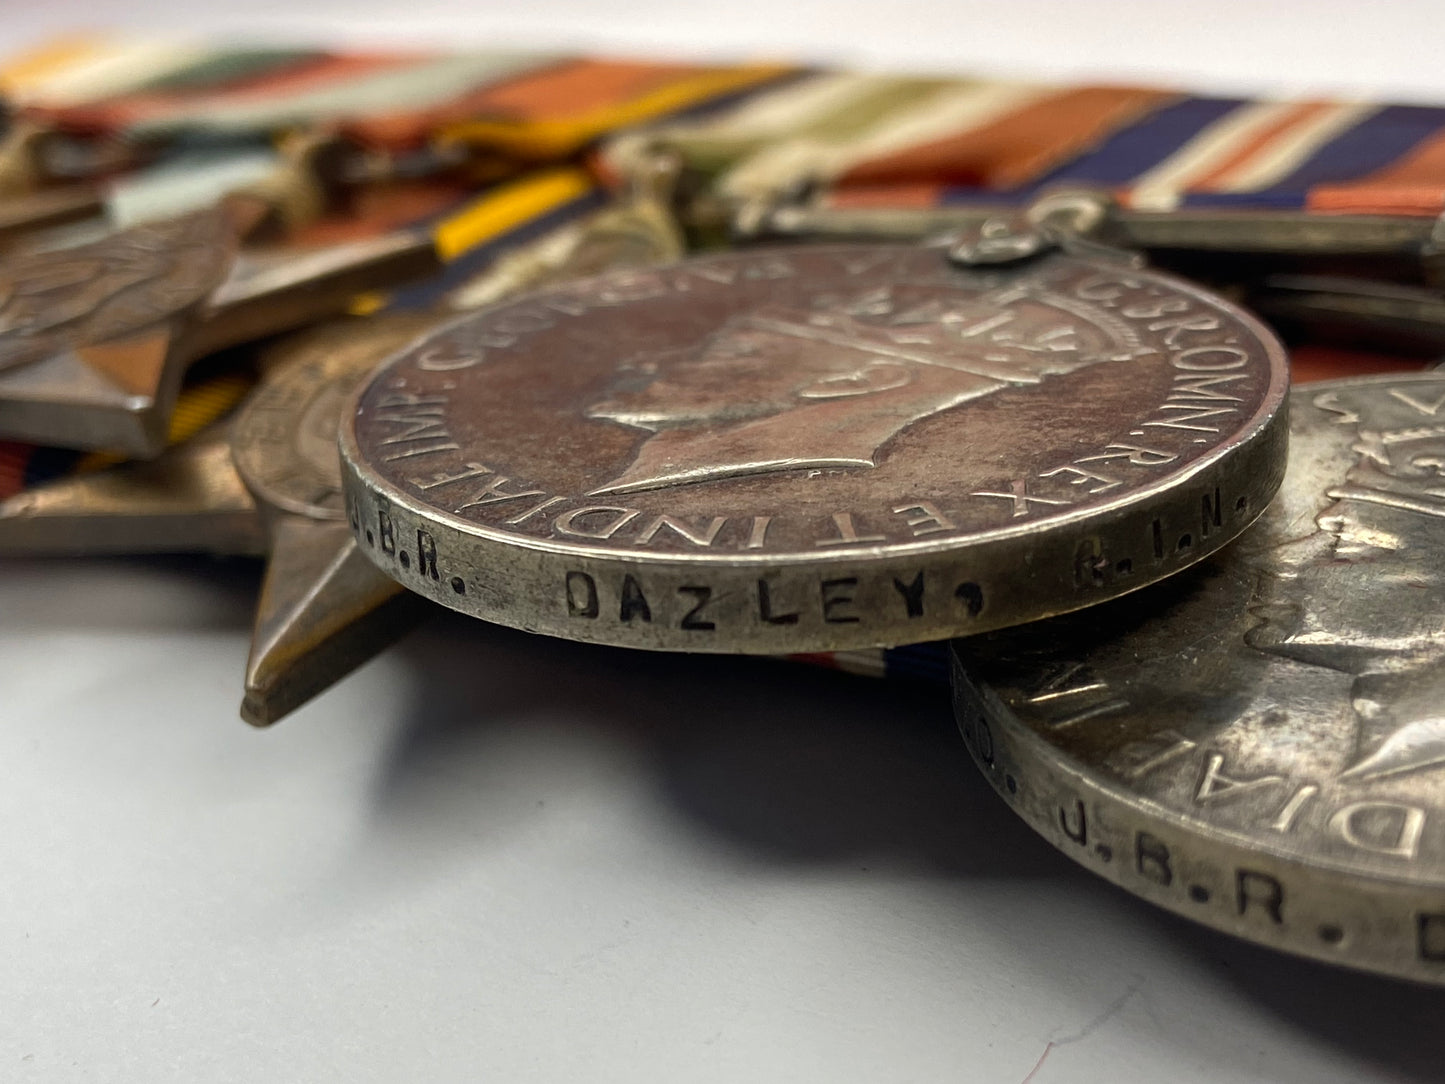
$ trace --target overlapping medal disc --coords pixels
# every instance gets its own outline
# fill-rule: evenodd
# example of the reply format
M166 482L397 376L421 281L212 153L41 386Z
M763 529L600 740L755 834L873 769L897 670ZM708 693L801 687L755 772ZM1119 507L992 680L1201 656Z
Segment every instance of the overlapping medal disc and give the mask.
M967 744L999 792L1046 838L1081 863L1145 898L1202 922L1276 948L1418 980L1445 982L1445 620L1441 616L1445 546L1445 373L1421 373L1304 385L1293 394L1293 450L1284 487L1262 519L1225 552L1167 583L1081 614L955 643L957 704Z

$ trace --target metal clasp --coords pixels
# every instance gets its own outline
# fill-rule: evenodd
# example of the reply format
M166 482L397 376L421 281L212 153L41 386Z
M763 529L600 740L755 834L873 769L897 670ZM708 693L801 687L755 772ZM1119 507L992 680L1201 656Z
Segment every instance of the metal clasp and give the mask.
M959 266L978 267L1027 261L1051 250L1061 250L1069 254L1137 266L1144 262L1143 255L1107 241L1117 207L1105 194L1090 190L1069 189L1047 194L1013 215L996 215L974 225L950 232L928 243L945 246L948 259Z
M1045 222L1075 238L1089 238L1116 248L1146 252L1154 262L1191 268L1203 262L1223 271L1222 278L1248 278L1287 266L1348 264L1366 269L1368 277L1411 277L1428 282L1445 281L1445 221L1415 216L1314 214L1301 211L1243 210L1186 207L1167 212L1135 210L1118 206L1100 193L1073 189L1044 194L1022 213L1036 225ZM907 208L833 208L811 194L807 199L745 209L746 221L734 220L739 234L747 240L921 241L955 232L980 231L989 220L1018 218L1020 208L1003 204Z

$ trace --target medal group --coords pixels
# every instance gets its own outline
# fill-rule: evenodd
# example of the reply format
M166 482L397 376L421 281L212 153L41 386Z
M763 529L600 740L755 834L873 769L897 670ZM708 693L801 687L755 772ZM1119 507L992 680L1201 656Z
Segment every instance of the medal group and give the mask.
M58 556L198 552L266 559L240 713L264 726L300 707L442 606L531 632L649 650L778 655L894 679L951 677L963 740L1003 800L1074 860L1158 905L1264 945L1418 981L1445 983L1445 380L1429 367L1445 339L1439 286L1445 108L1206 98L1168 91L494 54L435 55L219 49L89 41L52 46L0 69L9 111L0 161L0 554Z

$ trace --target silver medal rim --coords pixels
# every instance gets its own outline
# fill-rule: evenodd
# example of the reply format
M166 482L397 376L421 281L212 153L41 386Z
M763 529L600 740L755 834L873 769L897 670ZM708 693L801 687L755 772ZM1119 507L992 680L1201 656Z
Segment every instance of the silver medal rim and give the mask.
M1316 871L1327 871L1357 879L1366 879L1389 885L1412 886L1411 882L1377 874L1362 873L1337 860L1306 862L1297 851L1279 845L1264 837L1256 838L1236 830L1213 826L1151 799L1133 795L1123 787L1114 783L1090 780L1091 789L1116 801L1149 810L1159 824L1168 826L1172 830L1206 831L1226 838L1250 854L1264 853L1281 862L1294 862ZM1055 761L1083 779L1092 779L1094 769L1061 751L992 694L982 694L976 698L979 703L995 706L988 719L992 722L1002 721L1034 747L1052 754L1039 756L1040 762ZM1307 383L1299 389L1310 393L1349 389L1362 386L1420 382L1445 385L1445 371L1403 371L1398 373L1373 374ZM955 677L967 672L962 646L970 638L964 637L949 643L948 651L958 666L952 671ZM1445 894L1445 869L1442 869L1438 890ZM1158 586L1162 580L1143 587Z
M1386 876L1346 871L1333 862L1314 863L1227 828L1205 831L1189 816L1099 781L1090 770L1059 751L1005 708L989 710L997 698L965 678L966 664L949 645L955 716L971 759L1003 802L1048 845L1068 860L1137 899L1195 923L1266 948L1361 971L1436 986L1445 985L1445 958L1427 961L1419 955L1419 915L1445 912L1445 886L1414 884ZM1240 891L1241 877L1263 875L1303 896L1303 904L1291 900L1289 921L1274 925L1253 912L1253 902L1241 909L1228 890ZM1098 838L1137 840L1146 833L1180 868L1166 885L1150 880L1141 872L1129 873L1134 856L1125 848L1101 848ZM1083 806L1092 824L1107 824L1110 830L1080 844L1059 821L1064 797ZM1196 885L1208 881L1213 886L1203 900L1191 894ZM1187 856L1191 884L1184 883L1182 856ZM986 741L979 736L981 722L988 735Z
M1445 868L1430 882L1384 870L1361 870L1334 856L1311 856L1278 840L1211 823L1133 791L1058 747L982 683L969 677L967 637L948 645L955 715L970 756L1003 801L1048 844L1075 863L1142 900L1210 928L1270 948L1319 961L1419 983L1445 986L1445 956L1425 958L1421 949L1421 916L1437 917L1445 927ZM1189 895L1189 891L1128 874L1127 854L1100 855L1097 844L1080 843L1058 819L1064 795L1109 828L1109 838L1148 834L1189 858L1191 871L1279 874L1303 899L1290 923L1266 926ZM1299 388L1303 395L1411 383L1445 384L1445 375L1434 371L1405 371L1319 381Z
M647 649L729 654L776 654L890 647L985 631L1073 611L1138 590L1194 564L1238 536L1266 507L1282 480L1288 441L1288 366L1284 348L1260 319L1193 283L1160 273L1129 268L1128 272L1200 300L1253 336L1270 375L1256 410L1213 448L1189 465L1105 503L1022 524L952 538L836 547L825 553L654 553L518 536L471 522L428 505L372 471L362 454L355 423L362 400L409 355L395 354L355 390L343 412L339 443L348 517L360 548L384 573L445 607L503 625L585 642ZM815 612L784 630L739 600L761 591L759 580L769 577L816 594L835 573L862 578L865 593L890 577L926 576L929 583L952 579L989 599L982 612L934 602L919 620L859 601L861 619L847 625ZM649 578L648 591L676 601L704 576L711 599L726 600L727 619L702 635L676 615L635 626L626 614L588 624L563 617L566 599L560 586L572 575L623 582L630 577ZM1078 563L1086 542L1117 556L1141 556L1141 541L1160 520L1172 531L1197 521L1201 494L1227 487L1224 521L1194 536L1189 547L1156 551L1133 572L1085 582ZM378 542L395 526L397 539L428 535L430 561ZM546 290L461 317L434 330L433 336L446 335L460 323L559 291ZM916 246L809 245L805 252L891 248L916 252ZM1092 259L1072 261L1112 273L1122 270L1117 264ZM611 277L603 274L559 289L564 290ZM431 577L418 573L427 562Z
M615 559L619 565L665 567L810 566L945 553L964 554L974 548L1022 537L1066 533L1093 521L1105 523L1179 488L1267 439L1273 427L1287 423L1289 380L1288 354L1273 330L1247 310L1187 279L1147 268L1129 272L1154 279L1204 301L1242 323L1263 348L1270 370L1270 383L1256 412L1227 439L1185 468L1110 501L1025 524L1007 526L954 539L830 548L826 554L729 554L725 560L707 553L632 553L502 532L429 505L373 472L361 449L355 426L362 399L415 350L460 325L489 316L497 311L610 277L608 272L498 303L448 321L381 363L354 391L343 408L339 439L344 480L418 517L484 546L529 550L581 560ZM818 245L767 250L769 255L785 258L795 253L834 250L894 248L906 250L916 246L892 245ZM710 257L696 257L651 269L657 271L714 260L734 260L744 253L733 252ZM1066 257L1113 271L1118 266L1096 259ZM1195 560L1208 555L1218 546L1202 547ZM1253 505L1257 516L1268 500ZM1224 538L1234 538L1247 522Z

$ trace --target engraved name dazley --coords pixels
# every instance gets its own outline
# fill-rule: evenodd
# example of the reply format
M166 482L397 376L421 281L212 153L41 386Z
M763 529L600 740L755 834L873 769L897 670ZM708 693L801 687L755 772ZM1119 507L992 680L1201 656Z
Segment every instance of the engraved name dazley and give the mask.
M452 325L383 370L357 400L358 414L342 433L353 527L375 558L406 584L477 615L586 639L698 650L744 650L929 639L946 630L993 627L1087 604L1171 572L1233 536L1262 509L1279 477L1282 359L1264 331L1217 299L1164 276L1058 256L1010 273L955 271L930 249L856 246L702 259L659 271L616 274L491 310ZM474 559L475 539L510 543L504 570Z

